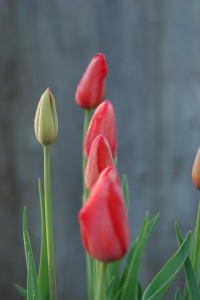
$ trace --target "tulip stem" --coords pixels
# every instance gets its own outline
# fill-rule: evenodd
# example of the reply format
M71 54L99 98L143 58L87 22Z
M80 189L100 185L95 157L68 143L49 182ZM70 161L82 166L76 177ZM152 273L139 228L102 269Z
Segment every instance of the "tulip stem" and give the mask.
M106 300L106 272L107 264L103 262L99 261L98 260L97 267L97 278L96 287L95 300Z
M46 225L47 245L48 264L49 276L49 284L50 296L50 300L56 300L56 282L55 275L54 254L53 235L52 222L51 201L50 180L50 155L49 148L48 146L44 146L44 181L45 201L45 209Z
M195 238L194 249L193 266L195 273L197 272L197 265L198 255L200 239L200 200L199 202L198 211L196 224L195 233Z
M84 152L84 146L85 138L89 124L90 120L90 109L85 109L84 123L83 134L83 205L84 205L89 195L89 192L85 184L85 172L87 161L87 159ZM89 300L93 300L94 298L94 288L93 269L93 260L86 252L86 262L87 274L87 278L88 294Z
M85 109L84 123L83 136L83 204L85 203L89 194L89 192L85 184L85 172L87 161L87 159L84 152L84 146L85 138L89 124L90 120L90 109Z

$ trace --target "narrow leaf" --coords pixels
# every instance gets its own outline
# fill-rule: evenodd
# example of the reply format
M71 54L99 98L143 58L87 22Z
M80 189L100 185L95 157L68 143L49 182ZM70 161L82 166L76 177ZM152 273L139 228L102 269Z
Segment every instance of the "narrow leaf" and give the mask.
M114 164L116 168L118 163L117 153L114 159Z
M106 290L106 295L107 299L110 299L111 297L113 286L114 281L115 283L115 277L113 276L110 282L108 282Z
M27 293L26 289L17 284L15 284L15 287L17 291L18 291L20 295L26 299L27 299Z
M187 282L187 287L189 291L190 296L192 300L198 300L200 299L200 295L198 287L198 285L193 268L189 257L187 257L184 263L184 268L186 276ZM179 247L183 242L183 241L180 230L177 222L175 225L176 233L178 241Z
M198 260L199 245L200 241L200 200L199 203L197 217L195 231L194 243L194 247L193 258L192 263L194 271L197 276L198 272L197 268Z
M142 300L158 300L162 299L162 298L165 293L176 275L182 266L189 252L190 246L191 236L191 232L189 232L186 237L180 248L178 250L165 265L149 285L145 291L143 295Z
M130 266L133 255L134 252L138 242L138 237L132 244L130 248L126 257L125 264L128 269Z
M86 255L87 271L87 285L89 298L90 300L94 299L94 294L96 281L95 276L95 261L87 252Z
M124 174L122 178L122 188L125 201L127 213L128 213L129 209L129 205L130 201L129 191L128 180L127 175Z
M190 300L189 293L187 285L184 291L184 293L183 300Z
M33 271L32 267L31 258L30 258L31 256L29 252L28 253L28 258L27 273L28 273L27 276L27 300L34 300L35 290L34 292L33 276Z
M107 280L109 287L109 289L107 289L107 296L108 300L113 300L113 297L116 293L117 292L120 279L120 272L121 262L120 260L118 261L109 263L107 267Z
M160 215L160 213L157 213L155 217L149 222L147 230L148 234L149 235L152 231L156 223L157 222Z
M175 300L181 300L180 291L180 290L181 289L177 288L175 296Z
M36 269L35 265L32 251L31 244L28 232L27 225L26 207L24 208L23 225L23 231L24 243L25 251L27 266L27 271L29 267L31 269L28 271L32 273L31 278L32 279L28 278L30 287L32 288L31 281L29 280L33 280L34 292L36 296L40 299L40 295L38 283L37 278ZM28 286L27 288L27 300L28 298ZM31 264L31 268L30 266Z
M141 284L139 280L138 281L138 300L141 300L142 298L143 292Z
M125 268L121 278L120 287L124 286L123 287L123 291L124 289L123 296L125 300L126 298L126 297L131 297L127 299L132 299L131 295L134 295L135 298L137 294L139 295L141 294L141 290L137 290L139 289L139 285L137 285L137 278L139 270L141 258L146 244L151 233L159 217L158 213L148 224L148 219L144 221L143 226L141 232L139 236L133 243L127 255L125 264ZM128 287L128 293L127 290L127 285ZM148 215L147 213L146 218Z
M146 215L140 234L138 238L138 241L136 245L135 250L132 257L130 266L127 273L126 280L123 287L122 295L120 299L123 300L128 300L137 299L138 291L137 279L142 255L147 239L146 238L146 231L147 233L149 215L147 212Z

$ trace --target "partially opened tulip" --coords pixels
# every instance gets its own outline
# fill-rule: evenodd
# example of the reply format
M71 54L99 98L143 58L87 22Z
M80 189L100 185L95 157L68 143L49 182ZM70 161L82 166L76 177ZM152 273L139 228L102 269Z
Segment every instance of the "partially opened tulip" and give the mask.
M99 135L104 135L108 141L114 159L116 152L117 141L116 132L116 124L114 110L112 103L107 100L100 104L94 113L91 119L87 132L85 139L84 148L85 155L88 159L90 150L93 140Z
M93 142L91 147L90 152L87 163L85 174L85 183L88 189L89 190L90 190L97 180L99 176L104 169L109 166L114 166L114 163L112 155L109 144L107 140L104 136L100 135L95 138Z
M92 59L87 68L81 79L76 91L75 100L77 104L81 107L88 109L90 109L96 107L104 100L105 92L105 78L107 74L107 67L105 57L103 54L96 54Z
M101 174L96 184L94 185L90 195L86 203L79 212L79 218L82 240L87 252L93 257L104 262L108 262L117 260L124 256L128 248L129 240L129 225L123 196L117 173L115 167L107 167Z
M197 153L196 156L193 167L192 172L192 178L194 186L199 190L200 190L200 148L199 148Z

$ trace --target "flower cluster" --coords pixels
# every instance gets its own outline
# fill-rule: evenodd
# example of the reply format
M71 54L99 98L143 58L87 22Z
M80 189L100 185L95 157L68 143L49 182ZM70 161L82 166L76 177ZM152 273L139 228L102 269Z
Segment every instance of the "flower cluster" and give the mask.
M90 193L89 197L79 213L79 218L82 240L85 248L92 257L104 262L118 260L125 254L128 248L129 240L129 224L123 195L118 174L114 164L114 159L116 155L117 138L116 133L116 124L114 110L112 103L108 100L104 101L105 89L105 77L107 73L105 58L102 54L97 54L92 59L78 86L75 99L78 105L85 108L92 108L98 106L92 117L85 137L84 146L84 152L87 159L87 163L85 171L85 184Z
M121 184L116 167L117 135L114 109L111 101L105 100L105 77L107 73L106 61L103 54L97 54L92 59L77 88L75 99L78 105L85 109L83 152L83 176L84 180L83 199L83 205L78 215L82 240L84 246L86 250L87 264L88 294L88 300L145 300L154 299L161 300L178 272L184 266L186 277L186 285L183 299L179 289L176 290L175 300L187 299L196 300L200 299L199 281L200 233L200 201L198 209L196 225L192 240L190 231L184 239L176 222L176 232L179 249L167 262L144 290L139 278L139 271L143 252L152 231L158 219L159 213L151 221L147 212L139 235L128 250L130 232L127 214L129 203L129 196L128 179L124 174ZM27 270L27 288L16 285L18 292L27 300L57 300L56 284L51 203L50 170L50 146L55 141L58 130L58 123L54 99L49 87L43 94L39 102L35 117L34 127L37 140L43 146L44 156L44 189L40 179L38 180L41 210L42 232L40 259L38 272L37 273L27 225L26 207L24 208L23 223L23 232ZM198 150L192 172L192 177L195 187L200 190L200 150ZM120 259L127 253L123 268ZM96 108L91 119L90 114L92 108Z

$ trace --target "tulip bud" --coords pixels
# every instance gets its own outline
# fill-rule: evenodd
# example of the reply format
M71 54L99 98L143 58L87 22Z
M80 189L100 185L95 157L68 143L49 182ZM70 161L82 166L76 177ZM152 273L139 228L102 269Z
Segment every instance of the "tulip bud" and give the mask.
M113 182L114 182L119 185L120 185L120 181L116 167L110 166L106 168L105 168L100 175L98 181L105 180L107 178L108 178Z
M114 163L110 147L107 140L104 136L101 135L96 137L92 143L87 163L85 174L85 184L89 191L97 180L100 174L106 167L110 166L114 166Z
M197 153L196 156L193 167L192 172L192 178L194 186L199 190L200 190L200 148L199 148Z
M107 167L101 174L97 182L93 187L90 195L86 203L79 212L79 218L82 240L87 252L93 257L101 261L108 262L120 259L125 254L128 249L129 239L129 225L123 196L121 187L118 182L118 176L115 167Z
M96 54L92 59L89 64L86 70L81 79L76 91L75 100L77 104L81 107L89 109L92 108L96 107L104 100L105 92L105 79L107 72L107 67L104 55L102 54Z
M38 140L43 146L47 146L52 144L54 141L57 135L58 129L58 123L56 109L54 99L52 94L51 93L49 88L47 88L47 89L43 94L39 102L36 113L34 123L35 134Z
M84 145L84 149L85 155L88 159L90 150L93 140L97 137L95 136L101 135L105 136L110 146L111 151L114 159L116 152L117 139L116 134L116 124L113 105L110 101L107 100L100 104L94 113L91 119L85 139Z

